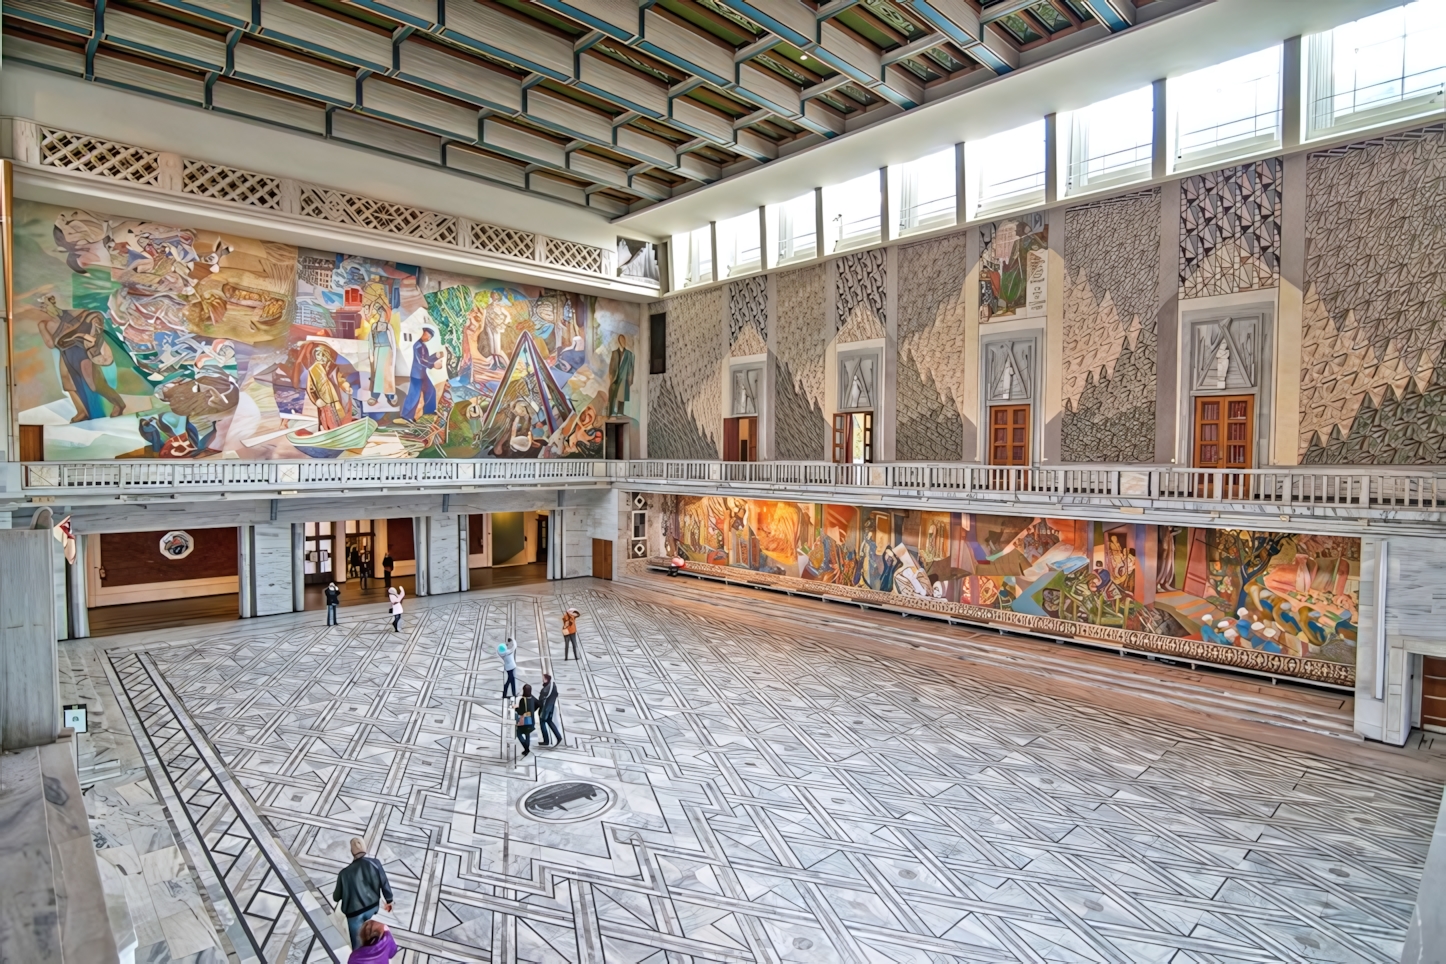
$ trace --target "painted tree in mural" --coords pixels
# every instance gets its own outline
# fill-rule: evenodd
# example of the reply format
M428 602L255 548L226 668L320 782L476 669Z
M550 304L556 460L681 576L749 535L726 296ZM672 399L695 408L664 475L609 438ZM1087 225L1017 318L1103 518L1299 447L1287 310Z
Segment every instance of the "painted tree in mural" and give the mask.
M446 348L446 361L449 380L459 375L464 354L462 348L463 332L468 313L472 307L473 295L469 287L457 285L424 295L428 312L441 329L443 344Z
M1273 559L1281 552L1290 536L1282 533L1236 530L1222 530L1215 533L1222 561L1238 568L1239 579L1234 606L1238 609L1249 605L1248 587L1268 569Z

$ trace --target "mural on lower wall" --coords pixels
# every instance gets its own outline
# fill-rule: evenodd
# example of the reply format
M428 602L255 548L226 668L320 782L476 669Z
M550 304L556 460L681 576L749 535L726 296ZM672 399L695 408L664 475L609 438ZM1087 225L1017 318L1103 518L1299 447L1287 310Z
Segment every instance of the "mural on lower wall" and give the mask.
M1360 562L1359 538L1003 516L675 495L664 499L667 546L702 571L750 570L768 581L827 593L935 611L1057 636L1096 640L1195 661L1217 663L1341 685L1354 684Z
M175 458L301 459L324 458L601 458L606 422L635 419L640 402L634 387L638 322L636 306L564 292L469 278L421 268L20 201L15 226L15 400L21 424L45 425L46 459Z

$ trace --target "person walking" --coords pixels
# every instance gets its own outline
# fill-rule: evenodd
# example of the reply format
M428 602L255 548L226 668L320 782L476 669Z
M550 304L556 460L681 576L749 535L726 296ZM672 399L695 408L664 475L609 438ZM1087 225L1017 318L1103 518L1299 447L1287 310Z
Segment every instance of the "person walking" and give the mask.
M394 632L399 632L403 611L403 600L405 596L404 590L400 587L392 587L387 590Z
M356 947L348 958L348 964L383 964L393 958L399 951L394 938L385 924L379 920L371 919L363 924L360 933L360 945Z
M360 947L362 927L377 913L379 904L384 896L386 911L391 912L393 905L393 894L383 865L376 858L367 856L365 844L361 838L354 837L349 840L353 861L339 873L332 899L338 902L342 913L346 916L352 950Z
M513 697L517 695L515 671L516 667L515 653L517 648L515 641L509 638L506 645L499 644L498 649L499 657L506 675L502 691L502 698L509 697L509 688Z
M361 553L360 566L360 577L362 589L365 593L369 588L369 580L372 575L372 555L368 548Z
M338 625L337 613L340 600L340 589L334 581L328 584L324 591L325 602L327 609L327 626Z
M521 696L517 700L514 706L516 737L523 748L522 757L530 754L530 735L534 728L539 704L537 699L533 696L530 684L524 684Z
M563 616L563 629L565 644L565 661L572 658L580 658L580 648L577 637L577 618L581 615L577 609L567 609Z
M543 674L543 684L538 695L540 706L540 721L541 745L545 747L553 744L549 742L549 728L551 729L556 745L562 745L563 739L554 719L558 695L557 687L550 674Z
M392 579L394 566L394 562L389 550L384 556L382 562L385 584L385 588L389 591L392 587Z

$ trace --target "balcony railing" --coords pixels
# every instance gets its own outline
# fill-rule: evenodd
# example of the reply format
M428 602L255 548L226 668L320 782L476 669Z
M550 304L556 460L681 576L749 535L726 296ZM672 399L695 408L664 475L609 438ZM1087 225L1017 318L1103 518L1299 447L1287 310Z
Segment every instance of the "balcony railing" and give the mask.
M664 460L411 460L245 461L137 461L25 463L25 489L29 496L146 495L229 492L293 494L385 489L462 489L519 486L558 487L601 484L644 489L675 485L681 490L766 487L804 497L847 498L851 489L1034 505L1103 502L1120 505L1249 505L1257 512L1263 507L1446 511L1446 468L1305 467L1229 470L1117 465L1002 467L962 463L845 464L789 461L743 462Z

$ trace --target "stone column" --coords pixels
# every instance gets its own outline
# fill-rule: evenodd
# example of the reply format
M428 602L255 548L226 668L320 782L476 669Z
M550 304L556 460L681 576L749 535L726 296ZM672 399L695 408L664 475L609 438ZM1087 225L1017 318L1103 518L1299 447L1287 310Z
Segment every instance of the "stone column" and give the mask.
M238 611L241 618L248 618L254 615L254 581L251 562L251 541L253 527L249 525L238 526L237 540L238 550Z
M76 535L75 540L75 558L73 563L67 564L67 577L69 592L70 638L86 638L90 636L88 622L88 584L85 545L86 541L84 535ZM63 560L63 551L58 553Z
M458 582L459 591L465 592L470 590L470 562L469 558L470 540L470 519L467 513L463 512L456 515L457 523Z
M61 717L57 667L55 590L51 575L58 548L49 530L0 530L0 745L7 751L54 743Z
M340 585L345 583L347 579L346 534L347 521L332 521L332 579Z
M427 517L413 517L414 557L415 574L414 579L414 596L424 596L429 594L430 578L427 547L429 539L428 534Z
M428 595L432 595L459 591L461 587L459 568L463 568L459 563L459 527L457 514L448 514L425 517L426 541Z
M305 609L304 578L305 523L293 523L291 527L291 562L292 584L292 611L301 612Z
M260 616L294 612L293 575L293 538L291 525L286 523L263 523L251 527L250 564L251 597L253 604L253 615Z

